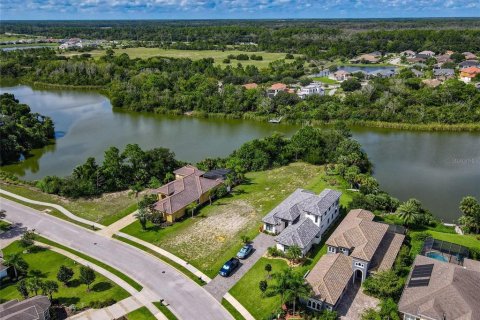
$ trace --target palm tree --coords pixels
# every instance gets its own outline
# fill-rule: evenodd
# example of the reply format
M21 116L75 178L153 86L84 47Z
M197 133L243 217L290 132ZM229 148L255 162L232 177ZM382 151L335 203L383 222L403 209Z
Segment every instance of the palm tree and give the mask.
M58 284L56 281L48 280L44 282L42 286L42 290L44 295L48 295L51 301L53 298L53 293L54 293L58 292L58 288L59 288Z
M27 284L27 288L28 286L29 290L35 293L35 295L37 295L39 290L43 287L44 283L37 277L33 277L33 278L28 279Z
M291 278L290 277L288 288L286 292L287 300L293 302L293 313L295 316L295 311L296 303L297 299L302 298L307 298L311 295L312 290L311 286L306 282L302 274L297 272L293 272Z
M5 256L5 258L3 264L8 267L12 267L14 271L15 279L15 280L19 280L18 279L19 274L25 274L28 268L28 265L19 252L14 254Z
M146 208L140 208L134 215L134 217L138 219L141 225L143 230L146 230L146 226L148 219L149 221L150 214Z
M286 251L286 254L291 263L292 263L299 260L302 257L303 253L300 247L296 245L292 245L294 246L290 246Z
M284 303L284 298L289 288L289 284L290 280L292 277L293 272L291 268L286 268L288 269L284 269L281 273L275 273L271 276L275 279L274 284L270 285L270 289L273 295L280 295L281 299L281 307Z
M412 225L416 223L418 221L420 213L419 201L415 199L409 199L409 200L405 202L398 207L396 212L400 218L404 221L405 225Z

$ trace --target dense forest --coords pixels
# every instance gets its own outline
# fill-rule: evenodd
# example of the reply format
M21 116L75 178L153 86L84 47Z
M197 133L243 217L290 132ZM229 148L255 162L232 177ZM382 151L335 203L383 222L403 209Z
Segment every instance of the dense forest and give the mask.
M265 95L265 87L276 80L289 84L299 82L305 84L311 80L304 75L312 71L307 70L303 58L274 61L268 68L260 70L254 66L215 66L213 59L193 60L156 57L145 59L131 59L125 54L114 56L112 50L107 50L105 55L95 60L86 56L70 58L56 55L55 51L47 49L0 52L0 71L2 75L31 82L67 85L99 86L110 98L113 106L130 110L180 114L189 111L208 114L220 113L235 117L269 117L273 115L284 116L286 120L301 122L308 121L328 122L340 120L346 120L354 122L375 121L415 124L441 123L445 124L480 123L480 92L473 87L455 79L448 80L441 86L434 88L426 86L407 69L394 78L378 78L370 80L369 84L359 89L344 87L345 94L332 96L311 96L302 100L296 94L280 93L271 99ZM239 84L254 82L265 85L248 91Z
M352 57L360 53L378 50L385 52L399 52L407 49L440 51L451 50L462 52L467 51L480 51L480 18L452 18L450 19L403 19L313 20L229 20L157 21L3 21L0 27L0 32L7 32L61 38L77 37L91 39L122 40L138 41L137 45L143 45L184 49L221 49L231 45L240 45L246 50L263 50L275 52L287 52L305 54L309 58Z
M5 93L0 96L0 165L7 164L18 160L22 155L27 156L29 151L35 148L40 148L48 144L54 137L54 125L51 119L36 113L32 113L28 105L19 103L12 94Z

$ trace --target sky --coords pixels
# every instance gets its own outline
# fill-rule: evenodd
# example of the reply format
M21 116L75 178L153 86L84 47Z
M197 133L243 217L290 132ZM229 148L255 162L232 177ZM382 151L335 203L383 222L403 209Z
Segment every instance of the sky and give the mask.
M52 19L56 20L121 19L251 19L274 18L366 18L421 17L480 17L480 0L0 0L0 20L39 20Z

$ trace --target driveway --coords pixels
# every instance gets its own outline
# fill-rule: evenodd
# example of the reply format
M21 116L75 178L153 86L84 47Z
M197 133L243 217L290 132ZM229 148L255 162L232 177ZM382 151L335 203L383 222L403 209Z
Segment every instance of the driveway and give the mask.
M235 270L233 274L226 278L218 275L208 283L205 287L206 290L211 293L213 297L219 301L221 301L223 297L263 255L267 250L268 247L275 246L274 237L263 233L260 233L252 242L254 250L247 259L240 260L240 266Z
M361 320L361 315L366 309L371 308L375 308L379 305L379 300L373 297L366 295L361 287L358 281L353 285L349 285L337 308L338 315L341 320Z
M136 248L124 243L101 235L68 222L14 202L2 198L0 202L0 208L6 210L6 219L23 227L30 228L54 241L70 247L107 264L127 275L155 294L157 299L164 299L168 303L175 314L181 319L221 320L232 319L231 315L204 289L172 267L158 259Z

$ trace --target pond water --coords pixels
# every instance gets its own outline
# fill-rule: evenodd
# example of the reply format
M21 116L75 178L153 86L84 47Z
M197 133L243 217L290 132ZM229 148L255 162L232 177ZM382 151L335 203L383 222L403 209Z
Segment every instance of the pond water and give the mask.
M350 73L354 73L359 71L363 71L367 73L376 73L383 70L394 70L397 68L394 66L377 66L374 65L370 66L339 66L338 69L340 70L344 70Z
M68 175L76 165L83 163L87 157L93 156L100 162L106 147L115 146L121 149L128 143L137 143L143 148L166 147L174 151L178 159L193 162L209 157L225 156L248 140L269 135L276 131L291 136L299 126L240 120L202 119L187 117L173 117L148 113L137 113L113 110L108 99L98 93L66 90L32 90L29 86L0 87L0 93L11 92L23 103L29 104L33 111L52 117L54 121L57 139L55 144L33 152L34 156L14 165L5 166L1 169L15 173L27 180L39 179L47 175ZM480 198L480 133L457 133L419 132L364 128L353 128L353 137L360 142L374 164L376 177L384 189L401 200L416 197L438 216L448 222L459 217L458 205L461 198L466 195L473 195Z

